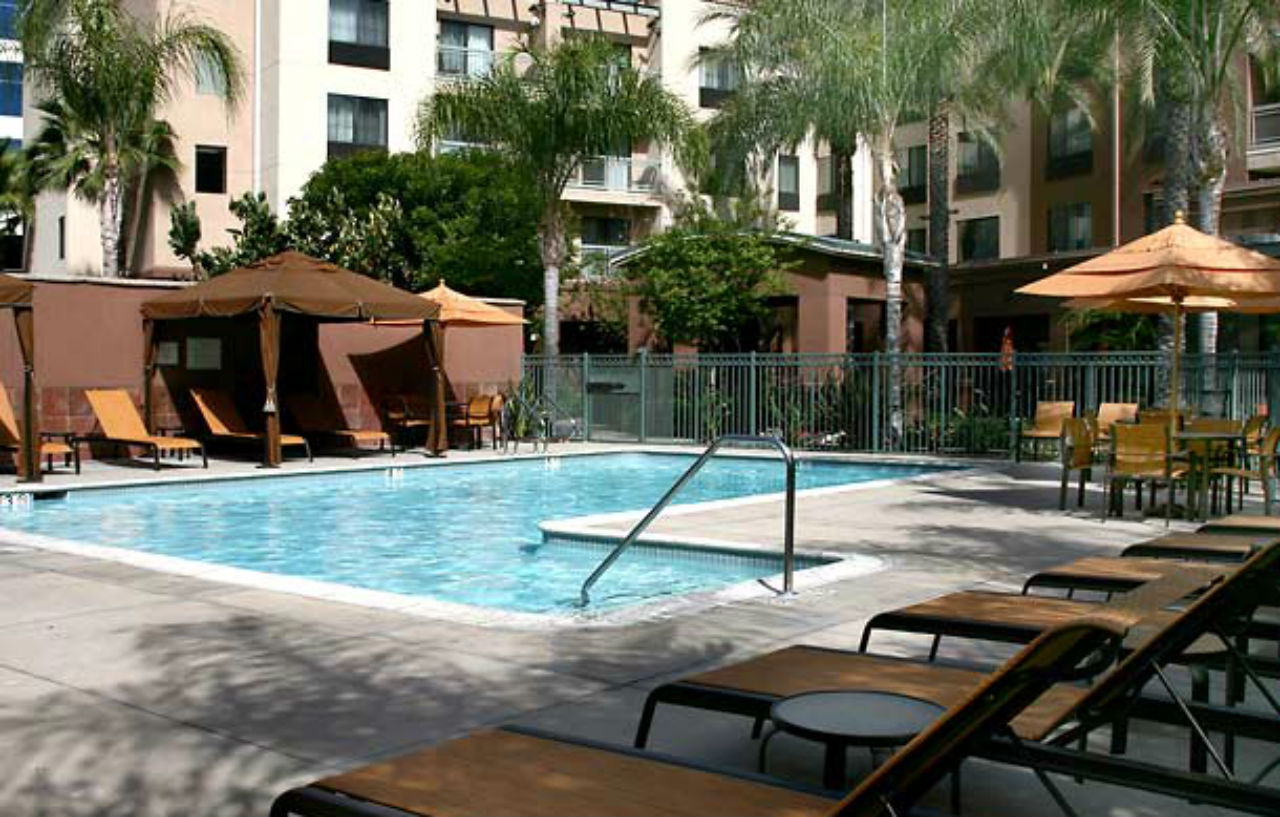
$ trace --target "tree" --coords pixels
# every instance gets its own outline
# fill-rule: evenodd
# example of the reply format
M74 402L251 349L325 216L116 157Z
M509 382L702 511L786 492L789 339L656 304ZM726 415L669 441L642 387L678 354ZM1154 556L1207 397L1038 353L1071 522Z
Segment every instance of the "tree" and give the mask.
M381 198L390 197L401 211L388 238L398 260L395 265L378 270L376 275L398 286L416 291L431 288L442 278L467 293L519 298L534 306L541 302L542 290L535 271L539 265L537 230L539 207L527 174L502 156L488 151L470 151L434 156L426 152L394 154L366 152L328 162L310 178L290 205L289 234L325 258L332 252L325 244L342 232L333 226L349 222L359 226L378 206Z
M169 246L177 257L187 260L192 266L193 275L197 278L204 277L198 253L199 244L202 237L201 223L194 203L190 201L173 207L170 216L170 227L168 238Z
M509 55L486 76L439 89L421 104L418 120L419 148L430 150L437 139L445 136L495 148L528 172L539 207L538 241L544 281L544 353L555 356L559 350L559 307L560 273L569 255L563 190L585 159L630 150L638 143L678 144L691 125L691 115L680 99L664 87L659 77L620 63L615 46L600 37L573 37L552 46L531 45ZM518 64L522 60L529 64L523 72Z
M982 0L793 0L773 1L742 6L717 13L729 18L732 30L727 52L744 67L746 82L728 112L748 143L765 147L798 142L808 134L845 145L856 144L860 134L871 152L874 174L876 233L882 249L886 294L886 348L891 354L887 388L891 436L896 440L902 429L900 330L902 315L902 277L905 242L905 208L897 187L894 137L899 124L907 116L928 114L941 100L954 99L972 89L988 90L969 82L977 45L985 41L996 17Z
M1165 112L1167 210L1184 210L1194 190L1199 212L1199 228L1210 235L1219 233L1222 200L1232 142L1228 132L1248 132L1239 91L1248 87L1248 58L1253 58L1270 80L1275 81L1280 53L1280 4L1258 0L1092 0L1112 13L1117 40L1128 61L1131 82L1147 105L1162 104ZM1200 352L1216 353L1218 328L1217 313L1202 313L1199 318Z
M686 209L671 229L646 239L634 259L625 266L626 277L641 301L642 308L653 318L657 333L669 343L689 343L706 352L732 352L753 351L768 334L772 313L766 298L787 292L783 272L787 267L768 240L768 235L719 218L692 202L694 209Z
M178 11L148 23L131 16L117 0L22 0L18 27L27 70L42 101L38 106L44 121L33 151L37 179L42 188L70 190L98 207L101 232L103 276L116 277L120 274L126 202L131 186L141 183L150 171L169 162L159 137L172 139L172 131L155 117L160 106L168 100L179 78L194 79L198 70L209 70L218 80L224 102L232 109L239 100L243 83L240 55L225 34Z
M197 252L195 256L198 268L210 276L222 275L234 269L251 264L291 248L291 239L270 207L265 194L249 192L230 202L229 210L240 222L240 227L228 231L233 237L233 245L215 247L210 250ZM171 236L176 225L175 220L185 220L195 212L180 214L176 208L171 214ZM200 229L197 216L196 230Z

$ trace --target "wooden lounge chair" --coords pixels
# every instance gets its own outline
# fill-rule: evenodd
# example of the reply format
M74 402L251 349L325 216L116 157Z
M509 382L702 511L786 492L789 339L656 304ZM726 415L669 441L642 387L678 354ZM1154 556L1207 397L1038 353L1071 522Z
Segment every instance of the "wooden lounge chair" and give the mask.
M1074 402L1037 402L1033 422L1031 428L1024 428L1020 418L1018 422L1018 442L1016 450L1017 459L1020 459L1024 443L1031 441L1033 458L1039 458L1041 443L1060 439L1063 423L1067 419L1073 417L1075 408Z
M64 457L64 465L70 465L74 458L77 473L80 472L78 450L67 443L71 435L42 432L38 450L39 456L45 460L47 470L52 472L54 456ZM6 389L0 385L0 450L19 452L22 446L22 436ZM63 438L62 442L54 441L49 438Z
M199 451L204 468L208 468L208 461L202 442L182 437L157 436L150 434L127 392L122 389L90 389L85 391L86 397L102 431L101 435L75 438L74 442L77 446L81 442L105 442L123 446L135 446L147 449L152 456L155 470L160 470L160 456L162 451Z
M208 435L211 440L262 445L265 439L265 433L250 430L244 422L229 394L222 391L206 389L192 389L190 394L208 430ZM314 461L309 442L299 435L281 434L281 448L303 447L309 461Z
M1186 481L1189 471L1185 464L1173 461L1168 427L1156 424L1140 424L1131 426L1114 426L1104 485L1103 519L1113 512L1123 516L1123 489L1127 483L1134 483L1137 492L1136 505L1140 510L1143 487L1149 486L1154 501L1155 491L1162 485L1167 487L1166 526L1171 521L1177 483Z
M489 730L328 778L282 794L272 806L271 817L337 817L341 815L553 815L605 817L633 817L659 815L775 815L783 817L854 815L862 817L909 813L915 802L980 746L1004 730L1013 719L1059 681L1095 671L1098 655L1111 655L1131 619L1100 616L1047 633L973 688L965 697L842 800L826 799L833 793L791 788L782 782L761 776L713 769L676 758L524 729Z
M286 396L285 402L292 417L304 435L310 434L330 437L342 440L353 450L361 449L365 445L376 444L379 450L390 448L393 458L396 453L394 442L387 432L380 430L354 429L343 427L339 418L332 416L315 396L294 393Z
M1175 614L1144 617L1126 641L1126 659L1087 688L1074 685L1054 687L1012 721L1005 740L1052 753L1099 726L1113 727L1112 750L1123 751L1126 723L1133 701L1163 665L1175 662L1223 623L1245 618L1275 592L1280 546L1255 555L1242 569L1227 574ZM948 705L964 696L986 677L982 671L832 649L800 646L787 648L663 685L650 692L640 722L635 745L645 746L657 704L684 706L764 718L776 700L805 692L847 689L892 691ZM1139 781L1190 789L1217 784L1198 775L1140 768L1131 773L1121 760L1122 774L1137 773ZM1165 700L1155 702L1142 701L1141 717L1186 726L1179 708L1213 709L1202 703ZM1168 585L1158 594L1166 598L1206 585L1194 573L1169 574L1157 580ZM1280 738L1280 718L1261 717L1224 725L1267 736L1273 743ZM1217 789L1216 795L1232 803L1251 802L1257 787ZM1191 760L1201 765L1206 751L1195 744ZM1266 807L1275 809L1280 796L1271 788ZM1100 770L1110 767L1091 758L1079 759ZM1003 761L1019 763L1004 752Z
M1141 557L1121 557L1091 556L1035 573L1024 582L1022 592L1026 596L1034 589L1047 589L1066 590L1068 600L1079 590L1110 594L1127 592L1147 583L1187 570L1202 570L1211 575L1232 569L1221 564L1212 565L1200 562Z
M1090 423L1083 419L1068 419L1063 421L1060 446L1061 468L1061 476L1059 500L1059 510L1066 510L1067 491L1070 474L1074 471L1079 472L1079 479L1077 497L1077 508L1084 505L1086 485L1092 478L1095 442L1093 430Z
M1280 518L1250 514L1231 514L1225 517L1207 522L1199 528L1198 532L1216 535L1220 534L1233 535L1265 535L1280 536Z
M1280 530L1270 534L1243 529L1238 532L1225 530L1220 531L1211 529L1225 519L1205 526L1195 533L1176 533L1128 546L1121 553L1121 557L1142 557L1204 561L1242 562L1256 551L1280 539Z

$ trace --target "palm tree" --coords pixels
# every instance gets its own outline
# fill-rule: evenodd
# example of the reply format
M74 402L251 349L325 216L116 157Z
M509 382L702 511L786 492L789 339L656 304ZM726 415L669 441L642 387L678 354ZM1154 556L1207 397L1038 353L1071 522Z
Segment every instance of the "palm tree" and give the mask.
M559 308L560 274L568 255L566 206L562 200L564 189L585 160L629 149L639 141L679 146L692 124L692 116L680 99L666 89L657 76L641 72L619 60L617 48L602 37L568 38L552 46L530 45L508 55L487 76L441 88L421 103L418 119L419 149L429 149L438 138L447 137L498 148L530 174L541 209L538 230L539 249L544 275L544 354L555 355L559 353Z
M1221 208L1232 141L1228 132L1241 133L1246 126L1240 91L1248 86L1247 57L1255 59L1274 78L1280 56L1280 4L1263 0L1093 0L1112 13L1122 50L1128 57L1131 80L1144 102L1163 106L1166 144L1165 194L1168 221L1176 210L1185 210L1194 192L1198 207L1198 226L1204 233L1217 234L1220 229ZM1217 351L1217 313L1203 313L1199 318L1200 351L1208 355Z
M27 163L20 148L15 147L16 143L8 140L0 140L0 235L14 237L21 229L23 236L22 268L27 269L27 250L30 244L32 219L34 210Z
M82 199L98 206L102 249L102 275L116 278L120 274L126 202L131 186L143 182L150 171L169 162L164 156L163 142L172 140L172 130L154 115L170 97L179 78L194 80L198 71L209 71L217 80L225 106L234 110L243 89L243 72L239 53L223 32L176 11L149 22L132 17L117 0L24 0L20 10L19 32L28 71L43 102L37 106L46 119L32 152L36 178L44 189L72 190Z
M885 349L891 354L887 388L891 438L896 439L902 431L901 369L899 362L903 263L905 247L905 210L897 183L894 138L899 124L912 116L927 115L945 101L976 116L993 108L984 102L993 89L988 84L970 82L991 28L991 4L978 0L772 0L717 12L731 25L731 38L724 50L743 66L746 82L723 113L745 142L766 155L781 144L796 143L809 134L837 145L856 145L862 139L871 153L874 171L876 235L882 247L886 294Z

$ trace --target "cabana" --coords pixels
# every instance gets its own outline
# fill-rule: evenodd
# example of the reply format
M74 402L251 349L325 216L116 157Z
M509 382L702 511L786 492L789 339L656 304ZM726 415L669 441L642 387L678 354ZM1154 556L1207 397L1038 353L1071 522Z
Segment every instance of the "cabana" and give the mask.
M40 442L34 380L35 343L33 302L34 286L30 283L11 276L0 275L0 308L13 309L18 342L23 361L24 383L21 430L21 445L17 464L19 479L23 482L40 482L41 474L39 460Z
M145 365L143 390L145 418L150 429L153 420L152 385L157 369L158 341L155 322L201 318L233 318L256 314L265 394L263 409L266 442L265 463L273 467L282 462L277 386L280 361L281 313L290 313L321 322L364 322L387 320L421 321L428 363L433 374L432 427L427 446L438 455L446 446L443 374L436 304L368 277L294 251L287 251L190 287L170 293L143 304Z

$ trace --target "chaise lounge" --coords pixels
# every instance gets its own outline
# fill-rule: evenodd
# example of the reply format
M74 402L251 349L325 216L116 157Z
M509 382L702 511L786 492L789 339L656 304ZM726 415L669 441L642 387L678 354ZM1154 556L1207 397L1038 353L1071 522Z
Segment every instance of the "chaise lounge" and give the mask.
M160 470L160 457L162 452L171 451L183 452L198 451L202 459L203 467L208 468L208 461L203 444L197 440L181 437L158 436L150 434L127 392L122 389L89 389L84 392L103 434L74 438L73 444L103 442L124 446L135 446L147 449L153 460L154 470ZM80 458L77 453L77 473Z
M208 430L210 439L229 442L262 444L266 438L264 433L250 430L241 417L230 395L225 392L207 389L191 389L191 396ZM310 444L303 437L287 434L281 434L281 448L296 447L303 447L309 461L313 460Z
M305 435L315 435L328 437L344 441L350 449L357 450L368 444L376 444L379 451L389 447L393 457L396 453L395 444L388 432L377 430L353 429L342 426L341 420L326 409L314 395L292 393L285 397L285 402L290 414L300 431Z

